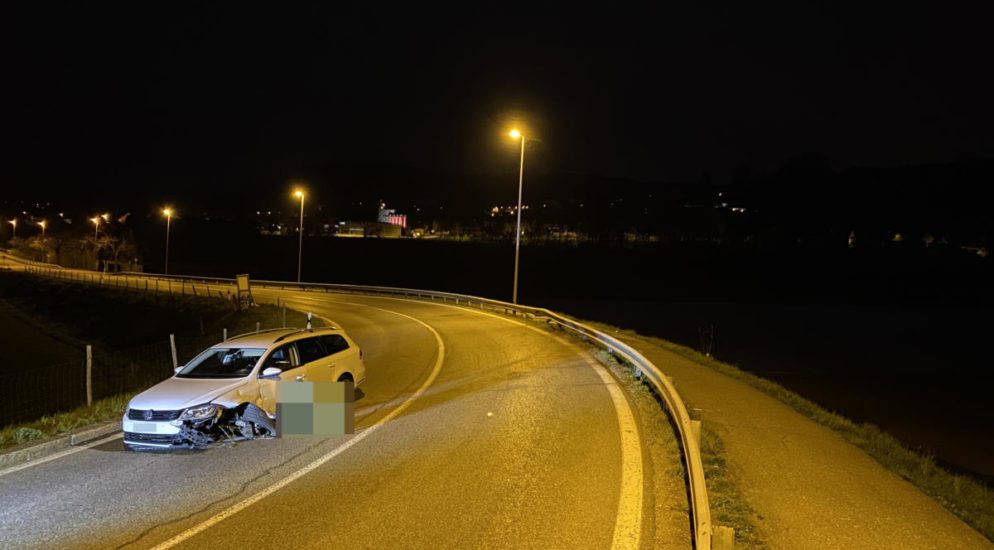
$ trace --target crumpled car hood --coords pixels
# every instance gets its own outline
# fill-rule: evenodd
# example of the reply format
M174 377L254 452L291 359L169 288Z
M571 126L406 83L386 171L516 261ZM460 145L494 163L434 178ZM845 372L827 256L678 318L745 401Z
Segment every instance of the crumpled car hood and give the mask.
M246 378L232 379L197 379L172 377L141 393L132 399L129 406L136 409L171 410L178 410L206 403L246 383Z

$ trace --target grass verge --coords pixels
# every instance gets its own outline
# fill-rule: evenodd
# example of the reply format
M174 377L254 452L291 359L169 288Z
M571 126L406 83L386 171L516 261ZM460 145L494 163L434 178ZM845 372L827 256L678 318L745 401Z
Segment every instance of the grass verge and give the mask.
M811 420L836 432L849 442L861 449L890 471L910 482L990 540L994 540L994 491L986 485L968 476L952 472L938 465L933 456L911 449L872 423L858 424L840 415L830 411L772 381L760 377L686 347L659 338L639 335L635 332L600 323L584 322L612 333L633 335L645 339L658 346L744 383L784 403ZM708 477L709 496L712 486L712 479Z
M765 547L759 536L757 528L753 520L755 513L742 493L738 481L730 470L726 461L724 444L717 432L702 423L700 444L702 461L705 473L713 525L733 528L735 533L735 542L736 548L752 549Z
M734 528L737 548L751 549L764 547L753 519L756 514L745 498L725 459L724 445L719 434L702 424L701 443L701 454L707 482L710 509L712 516L712 524ZM644 394L651 395L654 401L653 406L665 408L665 403L644 380L635 379L631 374L631 368L616 356L598 348L594 354L602 364L623 367L626 374L626 389L631 394ZM664 410L664 414L653 415L659 423L665 423L665 433L670 435L668 444L674 447L677 454L681 452L676 431ZM685 480L684 466L681 461L677 466L681 482ZM685 508L685 513L689 514L689 510ZM657 427L657 431L663 431Z
M643 477L646 481L646 513L643 517L645 524L643 532L645 537L652 537L654 548L689 548L692 544L689 503L686 494L686 477L679 437L667 414L662 410L659 398L643 380L635 378L630 368L602 349L591 347L591 353L600 363L611 371L626 395L638 421L639 437L643 450Z
M35 421L8 426L0 430L0 449L6 448L33 441L46 439L68 433L75 429L107 421L120 419L126 406L132 395L128 394L110 397L96 401L90 406L79 407L70 411L58 413L43 417Z

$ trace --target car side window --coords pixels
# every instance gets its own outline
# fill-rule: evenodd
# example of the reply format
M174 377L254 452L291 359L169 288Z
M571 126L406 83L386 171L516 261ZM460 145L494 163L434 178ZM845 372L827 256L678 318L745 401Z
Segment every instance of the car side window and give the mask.
M317 338L306 338L295 342L300 356L301 364L306 364L320 359L326 356L327 354Z
M345 338L338 334L334 335L328 335L320 336L319 339L324 346L329 355L334 354L349 349L349 345Z
M279 347L272 351L268 357L260 372L270 367L280 368L284 371L289 370L298 366L295 361L292 351L292 344L288 344Z

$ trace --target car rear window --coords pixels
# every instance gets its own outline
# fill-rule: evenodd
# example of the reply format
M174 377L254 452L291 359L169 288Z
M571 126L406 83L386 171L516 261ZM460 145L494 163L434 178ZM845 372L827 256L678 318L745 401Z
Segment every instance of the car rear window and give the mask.
M349 345L345 338L340 335L326 335L318 337L319 339L328 353L331 354L337 353L345 350L349 348Z

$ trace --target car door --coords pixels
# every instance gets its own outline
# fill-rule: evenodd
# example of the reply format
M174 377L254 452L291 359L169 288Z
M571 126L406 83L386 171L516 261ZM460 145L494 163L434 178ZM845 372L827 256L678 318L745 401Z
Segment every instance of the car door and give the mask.
M279 346L271 351L259 371L259 390L262 408L271 415L275 415L277 398L277 381L295 380L296 377L304 375L299 359L295 345L291 343ZM262 378L262 374L268 367L274 367L282 369L280 376L273 378Z
M317 337L304 338L295 342L302 366L305 373L305 380L314 382L327 381L332 380L332 376L328 354L323 346Z

